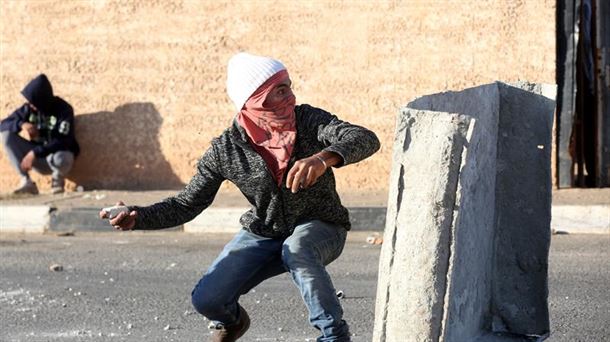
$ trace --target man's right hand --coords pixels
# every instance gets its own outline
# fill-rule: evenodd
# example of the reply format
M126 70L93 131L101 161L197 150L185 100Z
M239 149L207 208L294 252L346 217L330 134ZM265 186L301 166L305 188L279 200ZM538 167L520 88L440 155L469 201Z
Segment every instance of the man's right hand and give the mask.
M32 141L38 138L39 134L39 132L35 125L29 122L25 122L21 125L21 129L25 131L27 135L29 140Z
M117 230L132 230L135 225L136 219L138 215L137 211L132 211L128 213L126 212L122 212L112 219L109 220L109 223ZM109 213L103 210L99 211L99 218L104 219L109 218ZM121 200L115 205L119 206L123 206L125 205Z

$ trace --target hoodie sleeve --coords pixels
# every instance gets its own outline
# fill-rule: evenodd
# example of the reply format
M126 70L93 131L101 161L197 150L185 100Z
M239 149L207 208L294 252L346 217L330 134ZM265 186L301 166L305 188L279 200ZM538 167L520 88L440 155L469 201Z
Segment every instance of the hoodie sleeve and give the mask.
M25 104L16 110L6 118L0 122L0 131L9 131L15 133L21 132L21 126L23 122L27 121L30 111L28 106L29 105Z
M206 208L211 205L221 185L225 178L218 171L219 165L215 156L213 144L199 161L197 168L197 172L183 190L175 196L167 198L155 204L146 207L130 206L130 210L138 211L138 215L134 229L139 230L148 230L169 228L181 225L193 219Z
M316 128L317 139L325 146L324 151L334 152L342 157L343 162L334 167L340 167L358 162L374 154L380 147L380 142L375 133L366 128L343 121L339 119L335 116L321 109L315 108L310 106L306 106L307 114L312 123Z
M75 138L74 127L74 116L72 106L65 106L61 111L56 114L57 120L51 131L50 137L46 144L37 146L33 150L36 157L40 158L56 152L60 150L69 150L72 143Z

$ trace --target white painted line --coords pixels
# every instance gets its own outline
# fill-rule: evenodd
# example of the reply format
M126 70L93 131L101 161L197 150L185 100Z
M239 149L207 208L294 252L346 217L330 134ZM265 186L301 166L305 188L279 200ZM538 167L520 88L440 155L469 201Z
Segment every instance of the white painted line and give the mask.
M51 206L41 205L23 206L15 205L0 205L0 233L44 233L49 224L50 214Z

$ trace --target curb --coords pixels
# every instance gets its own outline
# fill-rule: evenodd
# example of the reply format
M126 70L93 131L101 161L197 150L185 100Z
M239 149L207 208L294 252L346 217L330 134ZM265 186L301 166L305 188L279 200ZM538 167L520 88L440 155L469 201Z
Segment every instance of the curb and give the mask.
M107 221L98 219L99 208L84 207L72 208L58 210L49 206L14 205L6 206L0 205L0 233L42 233L46 231L57 232L72 232L76 231L97 232L112 231ZM249 209L248 207L236 207L232 208L220 207L207 209L191 221L173 229L191 233L233 233L238 231L240 226L239 219L243 213ZM348 209L352 223L352 231L383 231L385 224L386 207L356 207Z
M551 226L554 231L558 233L579 234L610 234L610 205L590 205L586 206L572 205L557 205L552 207L552 217Z
M193 220L184 224L184 231L188 233L230 233L237 232L240 228L239 220L242 214L248 210L248 207L236 207L232 208L209 208L205 210ZM348 209L352 225L352 231L383 231L385 224L386 207L353 207Z
M51 214L49 220L49 231L58 232L67 232L82 231L93 232L112 231L113 229L106 220L99 219L98 215L100 210L99 208L94 208L82 207L80 208L74 208L59 210L54 210Z
M75 231L102 232L112 230L107 221L98 219L99 208L82 207L58 210L48 205L0 205L0 234L7 233L43 233L47 231L56 232L71 232ZM554 205L552 209L552 216L551 227L555 233L580 234L610 234L610 205L590 205L586 206L570 205ZM231 208L221 207L211 207L183 226L172 228L176 230L191 233L232 233L239 230L239 218L249 207L235 207ZM349 211L353 231L383 231L385 227L386 207L349 207Z
M2 205L0 208L0 233L43 233L47 230L49 223L49 219L52 209L50 206L42 205L23 206L15 205Z
M184 224L184 232L191 233L231 233L239 231L239 217L249 208L243 207L236 207L234 208L209 208L205 210L191 221Z

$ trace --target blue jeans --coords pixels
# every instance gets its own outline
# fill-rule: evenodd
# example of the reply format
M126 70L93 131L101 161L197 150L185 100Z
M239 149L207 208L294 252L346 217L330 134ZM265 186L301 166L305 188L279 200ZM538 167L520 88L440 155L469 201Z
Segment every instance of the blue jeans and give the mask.
M283 240L267 238L242 230L229 242L193 290L192 295L192 302L197 311L211 320L226 325L230 325L238 320L238 299L264 280L285 272L290 273L308 309L310 324L322 332L317 341L350 341L348 324L342 319L343 312L330 277L324 266L337 258L343 250L347 233L344 228L321 221L315 220L298 225L291 236Z

